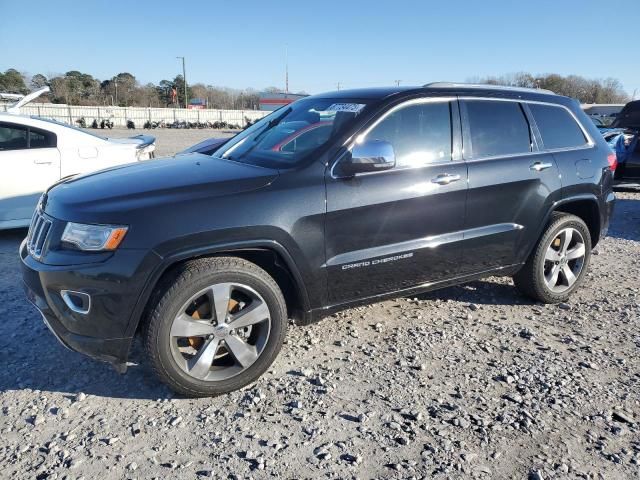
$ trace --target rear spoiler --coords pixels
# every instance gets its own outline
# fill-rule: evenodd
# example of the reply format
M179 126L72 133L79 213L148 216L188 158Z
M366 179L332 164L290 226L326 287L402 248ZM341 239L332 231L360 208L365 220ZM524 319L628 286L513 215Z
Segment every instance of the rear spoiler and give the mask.
M148 135L140 134L129 138L133 138L140 139L141 141L140 145L137 145L137 149L142 149L154 144L155 140L156 140L155 137Z

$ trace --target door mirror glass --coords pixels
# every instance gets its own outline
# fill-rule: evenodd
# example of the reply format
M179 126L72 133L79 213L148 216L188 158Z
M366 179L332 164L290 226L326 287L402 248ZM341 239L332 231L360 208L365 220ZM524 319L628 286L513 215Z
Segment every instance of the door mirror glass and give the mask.
M390 169L395 166L395 155L393 147L389 142L378 140L367 140L362 143L358 143L353 147L351 152L346 154L337 166L337 173L341 176L353 176L359 173L364 173L381 171Z

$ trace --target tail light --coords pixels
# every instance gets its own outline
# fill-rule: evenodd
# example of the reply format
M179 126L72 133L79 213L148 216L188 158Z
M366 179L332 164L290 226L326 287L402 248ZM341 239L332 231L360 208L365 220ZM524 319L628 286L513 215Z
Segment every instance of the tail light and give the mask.
M615 153L610 153L607 157L609 168L614 173L616 169L618 164L617 159L617 157Z

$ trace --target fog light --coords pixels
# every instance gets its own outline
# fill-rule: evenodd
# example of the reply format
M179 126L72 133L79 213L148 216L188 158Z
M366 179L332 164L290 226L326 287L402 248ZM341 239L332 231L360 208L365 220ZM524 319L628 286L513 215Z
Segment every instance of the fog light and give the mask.
M89 311L91 307L91 297L86 293L68 290L61 290L61 295L66 305L73 311L80 314L86 315Z

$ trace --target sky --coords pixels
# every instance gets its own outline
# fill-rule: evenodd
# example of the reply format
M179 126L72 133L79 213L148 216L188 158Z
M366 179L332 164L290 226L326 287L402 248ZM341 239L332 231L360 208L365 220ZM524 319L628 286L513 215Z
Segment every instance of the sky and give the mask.
M289 90L316 93L331 90L394 84L419 85L433 81L461 81L516 72L575 74L591 78L619 78L627 92L640 98L640 4L638 0L432 1L375 0L237 1L55 0L22 2L13 0L0 0L0 71L13 68L32 75L38 73L50 75L78 69L102 80L121 72L131 72L143 83L175 78L183 68L176 56L186 56L187 82L239 88L285 87L285 57L289 62ZM621 21L630 28L619 28Z

